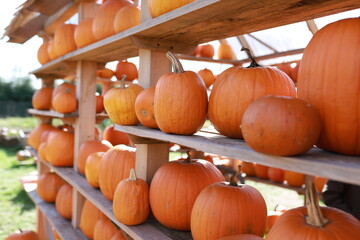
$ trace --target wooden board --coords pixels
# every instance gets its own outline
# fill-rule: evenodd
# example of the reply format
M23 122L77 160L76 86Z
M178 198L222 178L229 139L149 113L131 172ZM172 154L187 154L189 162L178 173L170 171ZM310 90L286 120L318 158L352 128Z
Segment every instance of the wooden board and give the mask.
M280 157L258 153L252 150L243 140L235 139L231 139L215 133L207 132L198 132L192 136L187 136L168 134L164 133L159 130L147 128L142 126L125 126L115 125L115 129L124 132L142 137L171 142L181 145L187 146L201 151L231 158L259 163L268 166L280 168L315 176L320 176L339 181L360 185L360 157L355 157L331 153L315 148L302 155L294 157Z
M28 112L34 116L41 117L48 117L64 119L69 118L78 118L79 116L79 114L77 112L65 114L54 111L41 110L33 109L28 109ZM104 119L108 118L108 115L105 113L97 113L96 116L96 121L99 122L103 121Z

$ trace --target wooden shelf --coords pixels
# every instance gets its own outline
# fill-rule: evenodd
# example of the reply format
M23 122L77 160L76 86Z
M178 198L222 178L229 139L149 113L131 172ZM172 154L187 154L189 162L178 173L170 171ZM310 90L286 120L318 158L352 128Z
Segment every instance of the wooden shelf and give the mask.
M147 128L143 126L127 126L115 125L115 129L130 134L136 135L140 137L149 138L168 142L172 142L180 145L189 146L197 150L218 155L241 160L254 162L270 166L303 173L309 175L325 177L331 179L359 185L360 181L360 164L359 157L349 156L336 154L324 151L315 147L305 154L294 157L280 157L258 153L253 150L242 140L229 138L213 132L204 131L200 131L192 136L186 136L163 133L159 130Z
M85 177L79 174L72 168L66 167L55 167L49 163L42 160L38 158L42 163L50 168L67 182L71 185L87 199L95 205L112 221L135 240L144 240L142 239L151 240L171 240L169 239L185 240L192 239L190 232L185 232L172 230L167 228L163 226L158 222L154 219L148 219L145 223L135 226L128 226L121 223L114 217L112 206L112 202L106 199L101 192L101 191L90 186L86 180ZM67 237L62 239L68 239Z
M108 62L138 56L138 48L143 48L155 50L170 50L174 52L188 54L192 53L197 44L253 32L328 15L358 8L360 7L360 2L352 0L303 1L297 0L284 0L260 1L244 0L240 2L236 0L203 0L194 2L153 19L144 22L134 27L60 57L31 72L40 78L46 77L59 78L75 73L75 61L84 60L99 62Z
M61 113L51 110L52 111L42 110L32 109L28 109L28 112L34 116L41 117L59 118L62 119L71 119L78 118L79 116L78 112L69 113L63 114L65 113ZM108 116L106 113L99 113L97 114L96 115L96 119L97 121L101 121L109 117Z
M305 192L305 188L303 187L295 187L287 185L283 183L276 182L266 179L262 179L257 177L245 176L244 179L266 184L282 188L295 191L299 194L304 194Z
M40 210L47 219L52 227L56 229L62 239L73 240L89 240L82 233L81 231L72 227L71 222L61 217L58 213L56 209L54 204L48 203L43 201L38 195L35 189L30 191L28 190L25 183L24 187L30 197L34 203Z

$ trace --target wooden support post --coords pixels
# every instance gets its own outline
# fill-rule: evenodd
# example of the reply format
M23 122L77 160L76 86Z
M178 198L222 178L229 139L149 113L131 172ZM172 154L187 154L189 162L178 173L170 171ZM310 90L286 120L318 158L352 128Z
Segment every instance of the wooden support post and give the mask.
M38 207L36 207L37 222L36 231L40 240L54 240L54 236L52 231L52 227L49 223L44 215Z
M72 225L74 228L78 228L80 224L81 214L82 210L85 200L86 200L84 196L82 195L73 187L72 203L72 220L71 218Z

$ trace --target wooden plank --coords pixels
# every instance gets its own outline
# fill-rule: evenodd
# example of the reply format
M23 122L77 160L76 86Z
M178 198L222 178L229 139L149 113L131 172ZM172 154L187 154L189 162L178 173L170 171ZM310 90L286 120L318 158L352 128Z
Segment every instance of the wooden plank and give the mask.
M339 181L360 185L360 164L359 157L353 156L349 156L332 153L315 148L304 154L294 157L280 157L258 153L252 150L243 140L235 139L231 139L221 135L202 131L198 132L192 136L186 136L167 134L155 129L151 129L141 126L125 126L115 125L115 129L121 131L143 137L156 139L176 143L180 145L184 145L201 151L231 158L259 163L268 166L275 167L295 171L314 176L320 176Z
M26 7L26 9L32 11L41 13L49 16L54 14L58 11L66 4L72 1L73 0L55 0L57 1L49 0L39 0L35 1L30 5Z
M82 209L86 199L85 198L83 195L81 195L79 191L74 187L73 186L72 204L72 216L71 223L74 229L79 228L80 224Z
M34 116L44 116L56 118L76 118L80 115L77 112L64 114L62 113L57 112L52 110L48 111L46 110L28 109L28 113L32 114Z
M57 27L58 27L77 13L78 9L78 1L70 1L60 9L54 14L44 23L44 27L43 28L45 32L51 35L56 31Z
M314 20L307 20L306 23L309 29L313 35L318 31L318 28Z

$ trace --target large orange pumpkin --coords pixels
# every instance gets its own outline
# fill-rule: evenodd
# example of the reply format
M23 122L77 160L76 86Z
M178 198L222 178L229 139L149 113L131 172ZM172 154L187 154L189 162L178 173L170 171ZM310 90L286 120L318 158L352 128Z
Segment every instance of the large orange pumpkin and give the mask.
M114 236L118 231L115 225L107 218L102 218L97 221L94 228L94 240L108 240Z
M104 131L103 135L103 139L108 141L114 146L121 144L128 145L131 143L127 134L123 132L115 130L113 125L110 126L108 126Z
M133 5L129 5L120 9L116 14L114 20L114 29L115 33L118 33L126 30L140 24L140 18L141 12L139 8Z
M99 188L99 166L103 156L104 156L105 153L103 152L94 152L87 157L85 167L85 176L88 182L91 186L95 188Z
M124 235L124 233L120 230L109 240L128 240Z
M51 59L48 52L48 48L50 43L49 41L45 41L39 48L37 54L37 58L40 64L44 64L50 61L51 61Z
M77 25L71 24L63 24L57 28L54 34L54 38L53 42L56 54L60 56L64 55L77 49L77 47L74 38L74 33L76 26Z
M85 171L86 161L89 155L96 152L105 152L111 148L113 146L107 141L92 140L88 140L81 144L79 151L77 164L78 170L78 172L84 175Z
M51 108L51 102L53 90L53 89L54 88L45 86L41 88L34 93L32 97L32 104L33 108L40 110L50 110Z
M360 52L360 18L352 18L338 21L330 24L319 30L313 37L306 48L305 48L298 75L298 97L312 104L320 114L323 126L319 142L316 144L320 148L339 153L351 155L360 155L360 115L358 114L360 107L360 64L359 60Z
M192 2L196 0L175 0L171 1L165 0L149 0L148 2L148 6L150 14L153 18L157 17L168 12Z
M211 70L210 70L206 68L204 69L203 69L199 71L198 72L198 73L203 80L207 88L209 88L214 82L216 78L215 77Z
M218 59L235 60L236 58L235 54L234 53L230 44L222 42L220 44L218 48Z
M287 183L289 185L295 187L301 187L305 182L305 175L301 173L296 172L288 170L285 170L284 173L284 179Z
M114 74L118 80L121 80L125 74L127 78L125 79L128 81L132 81L138 78L138 72L137 68L135 64L127 61L127 60L123 61L119 61L116 67Z
M49 135L46 147L46 158L52 165L62 167L69 167L73 166L74 144L74 133L70 130L71 131L58 130L54 130Z
M96 13L93 21L93 25L92 29L96 40L100 40L115 34L114 27L114 19L116 15L116 14L121 8L133 4L129 1L125 0L109 0L102 4Z
M5 240L39 240L38 234L31 230L21 230L21 228L19 233L13 233L6 237Z
M195 201L201 191L207 186L216 182L224 181L224 177L214 164L204 160L189 159L189 158L184 161L182 160L173 161L163 164L156 172L152 180L150 187L150 202L152 211L155 217L159 222L167 227L179 230L190 230L190 222L191 212Z
M66 219L71 219L72 217L72 196L73 190L72 186L66 183L62 185L58 192L56 197L55 204L56 209L60 216L61 216Z
M51 203L55 202L57 194L59 190L65 183L65 181L55 173L53 172L49 172L40 176L38 180L37 181L37 192L41 199L42 199L47 202L51 202Z
M147 127L152 128L158 128L158 126L155 119L154 110L154 102L155 90L155 86L152 86L140 92L136 99L135 104L135 112L137 117L141 124Z
M53 94L53 98L59 93L67 91L67 89L70 90L70 91L73 96L76 96L76 86L73 84L68 82L64 82L59 85L57 85L54 89Z
M77 107L77 101L76 97L72 94L70 89L66 89L64 92L60 92L55 95L52 99L52 105L55 111L59 112L60 113L71 113L76 111Z
M74 33L74 39L76 44L78 48L81 48L90 44L96 41L92 29L93 22L93 18L87 18L82 20L81 20L79 24L77 25L75 30Z
M199 75L191 71L184 71L180 62L172 53L168 52L167 56L172 62L174 73L167 73L161 76L156 85L154 103L154 110L156 121L161 131L169 133L184 135L191 135L198 131L203 125L206 119L207 111L207 94L205 85Z
M266 96L257 99L248 106L243 115L241 126L241 130L246 143L253 149L258 152L281 156L288 156L301 154L307 152L319 139L321 128L321 121L318 112L311 105L300 99L287 97L275 96Z
M40 123L39 125L32 130L28 137L28 144L32 147L37 150L41 142L41 136L44 131L51 130L56 130L56 128L49 124L44 123Z
M232 67L226 70L218 76L213 86L209 101L208 116L215 128L223 135L234 138L243 138L240 126L243 115L248 105L258 98L267 95L274 95L291 96L295 97L296 93L294 84L288 76L278 69L269 67L262 67L258 65L249 53L249 57L252 58L252 63L248 68L238 67Z
M249 234L238 234L236 235L232 235L220 238L217 240L262 240L264 239L260 237L255 235Z
M211 184L201 191L195 202L191 215L191 230L193 238L197 240L215 240L222 237L238 234L251 234L263 237L265 231L267 212L266 204L264 199L258 190L253 187L245 185L238 185L232 176L229 184L224 182Z
M98 220L107 218L99 209L88 200L86 199L83 206L80 219L80 223L79 227L82 231L84 235L90 239L94 239L94 229L96 224Z
M135 148L126 147L125 145L119 145L114 147L107 151L100 162L99 167L99 183L100 189L103 194L108 200L112 201L113 199L116 188L119 182L124 179L127 178L131 168L135 168Z

